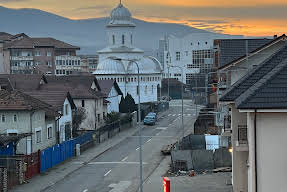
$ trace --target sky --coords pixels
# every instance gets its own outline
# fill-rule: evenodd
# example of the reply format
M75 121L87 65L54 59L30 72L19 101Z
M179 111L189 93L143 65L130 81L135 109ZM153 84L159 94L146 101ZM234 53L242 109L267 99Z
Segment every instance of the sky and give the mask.
M287 1L285 0L199 0L122 0L122 2L131 12L134 18L155 22L166 22L183 24L198 28L216 32L235 35L256 36L267 36L280 35L287 32ZM34 8L39 9L72 19L82 19L104 17L109 16L110 11L119 4L119 0L0 0L0 5L9 8Z

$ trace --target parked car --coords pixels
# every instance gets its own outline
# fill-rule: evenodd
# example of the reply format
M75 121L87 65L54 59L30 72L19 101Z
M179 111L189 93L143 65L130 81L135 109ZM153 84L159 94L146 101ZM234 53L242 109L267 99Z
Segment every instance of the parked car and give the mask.
M147 115L144 119L144 125L155 125L156 121L156 115Z
M149 112L147 116L154 116L157 122L158 119L157 114L154 112L150 112L150 114Z

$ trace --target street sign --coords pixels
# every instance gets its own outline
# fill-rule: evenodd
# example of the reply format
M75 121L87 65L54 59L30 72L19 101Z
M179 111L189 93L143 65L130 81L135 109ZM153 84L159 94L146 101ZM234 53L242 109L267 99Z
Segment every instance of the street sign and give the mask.
M163 192L170 192L170 179L168 177L164 177L163 180Z

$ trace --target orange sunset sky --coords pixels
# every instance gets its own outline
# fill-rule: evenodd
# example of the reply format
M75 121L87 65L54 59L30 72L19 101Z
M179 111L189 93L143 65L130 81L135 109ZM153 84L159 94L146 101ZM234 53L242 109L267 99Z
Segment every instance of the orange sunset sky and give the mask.
M134 18L142 19L147 21L179 23L202 29L229 34L240 34L248 36L270 36L276 34L280 35L287 32L287 0L199 0L123 0L124 6L128 7ZM81 19L103 17L109 16L110 11L120 2L117 0L0 0L0 5L9 8L34 8L46 11L72 19Z

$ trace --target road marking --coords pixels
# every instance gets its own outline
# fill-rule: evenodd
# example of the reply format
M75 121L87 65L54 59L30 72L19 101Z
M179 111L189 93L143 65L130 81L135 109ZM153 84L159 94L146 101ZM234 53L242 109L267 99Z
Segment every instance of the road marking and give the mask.
M155 135L157 136L161 133L159 132Z
M191 116L191 114L188 114L188 116Z
M118 184L114 183L110 184L109 187L113 189L108 192L123 192L127 191L128 187L133 183L130 181L120 181Z
M155 129L160 130L166 130L168 128L166 127L158 127Z
M146 143L150 142L151 140L150 138Z
M173 114L168 114L168 116L171 116Z
M82 192L87 192L89 190L87 189L86 189Z
M181 114L178 114L178 116L181 116Z
M112 170L109 170L104 176L106 177Z
M138 148L135 150L139 150L139 146Z
M128 159L128 156L126 157L120 161L122 161L122 162Z
M116 162L91 162L87 164L92 165L97 165L112 164L139 164L139 162L131 162L123 161L120 161ZM148 164L145 162L143 162L143 164Z
M171 116L176 116L176 114L174 114Z

